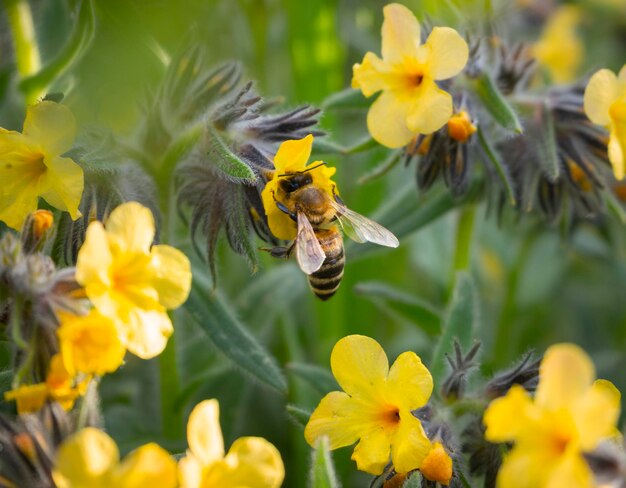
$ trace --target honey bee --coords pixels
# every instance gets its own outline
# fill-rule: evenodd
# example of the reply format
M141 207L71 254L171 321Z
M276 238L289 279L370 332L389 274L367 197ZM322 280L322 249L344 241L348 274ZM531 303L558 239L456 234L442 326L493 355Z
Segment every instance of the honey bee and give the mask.
M297 236L290 247L275 247L267 250L275 257L288 258L295 248L297 261L302 271L307 274L310 287L315 295L322 300L326 300L333 296L339 287L344 273L345 258L342 234L339 228L349 237L356 242L369 242L394 248L399 245L398 239L387 229L371 220L347 208L335 191L334 185L332 197L314 184L310 171L321 165L317 165L304 171L278 175L279 185L285 196L281 202L274 197L277 208L291 217L297 223Z

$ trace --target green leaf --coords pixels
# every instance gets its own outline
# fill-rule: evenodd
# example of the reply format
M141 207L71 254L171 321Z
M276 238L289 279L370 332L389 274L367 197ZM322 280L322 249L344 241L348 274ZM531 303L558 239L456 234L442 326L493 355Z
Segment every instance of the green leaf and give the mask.
M420 298L382 282L371 281L358 283L354 286L355 293L383 300L395 311L401 314L404 318L430 334L436 334L440 332L441 322L441 312L432 304Z
M305 408L291 404L287 404L286 409L287 413L292 420L303 428L305 427L308 422L312 412Z
M421 476L417 473L413 473L405 482L403 485L403 488L421 488L422 485L422 481Z
M37 98L41 94L57 79L68 70L82 57L89 47L94 37L96 20L95 21L94 0L83 0L79 7L74 29L61 51L45 66L40 71L33 75L22 80L19 84L19 89L26 95L27 99Z
M205 136L209 145L208 155L210 159L226 176L235 180L243 180L249 182L256 180L256 176L250 166L243 161L229 149L215 129L208 122Z
M337 488L340 486L336 475L330 451L328 438L322 437L317 442L312 454L312 463L309 481L310 488Z
M512 182L510 178L508 170L502 161L499 154L489 141L480 127L479 127L477 131L479 142L490 163L492 164L504 186L508 198L511 205L515 206L517 204L513 188Z
M437 388L441 384L445 376L445 354L451 352L454 340L458 340L464 350L468 349L471 345L478 313L478 308L475 288L470 275L464 271L459 271L456 276L455 285L449 305L442 333L435 347L430 366L430 370Z
M339 387L337 383L329 370L320 366L304 363L292 362L287 365L287 370L306 381L320 393L325 394L331 391L339 390Z
M536 132L537 140L538 141L537 148L539 162L545 175L550 182L555 182L559 178L560 168L553 117L548 107L544 104L542 112L542 123L537 126L533 132Z
M282 392L286 392L287 384L284 376L275 359L257 340L235 316L223 298L216 292L209 292L210 285L198 281L203 279L195 275L189 298L185 306L188 311L216 346L220 350L237 365L261 381Z
M495 121L505 129L519 133L523 132L522 128L516 113L500 91L492 77L488 73L484 72L474 81L474 88L478 96Z
M368 108L371 102L371 101L364 97L361 91L350 88L348 88L332 94L325 99L322 103L322 110L341 109Z

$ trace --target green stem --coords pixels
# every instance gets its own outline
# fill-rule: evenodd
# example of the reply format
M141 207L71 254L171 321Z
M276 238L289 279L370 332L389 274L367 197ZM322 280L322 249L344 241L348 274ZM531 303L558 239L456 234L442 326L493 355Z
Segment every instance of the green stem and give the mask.
M38 71L41 65L40 56L35 33L31 9L27 0L4 0L4 5L12 35L16 62L18 72L21 78L27 77Z
M494 346L492 355L494 359L494 364L500 366L510 357L511 341L510 319L515 315L517 291L523 269L535 241L535 237L531 234L523 243L513 268L509 274L507 284L506 293L497 325Z
M456 236L451 283L450 294L454 288L456 277L458 272L470 269L471 259L471 250L476 209L475 205L471 204L461 207L457 222Z

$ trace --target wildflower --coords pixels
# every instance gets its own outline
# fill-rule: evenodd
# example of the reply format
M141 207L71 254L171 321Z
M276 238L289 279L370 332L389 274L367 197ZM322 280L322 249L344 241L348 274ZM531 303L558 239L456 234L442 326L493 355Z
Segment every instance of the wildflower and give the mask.
M45 210L37 210L27 216L23 227L21 237L24 252L28 254L41 250L51 232L49 232L53 225L54 219L52 212Z
M552 79L557 83L566 83L574 80L579 66L583 57L583 45L576 33L576 29L581 20L581 13L578 7L571 5L565 5L558 8L549 19L538 42L533 45L532 52L534 56L549 72Z
M278 175L307 171L316 187L325 192L332 198L337 191L335 183L331 179L337 169L328 167L318 160L307 165L311 152L314 136L310 134L302 139L286 141L281 144L274 158L274 164L275 170L263 190L261 195L270 230L275 237L284 240L292 240L296 238L297 232L297 225L291 218L277 207L276 201L284 201L287 195L279 183Z
M37 383L29 385L22 385L12 390L5 392L4 397L6 401L16 401L18 414L22 414L39 411L48 400L56 401L66 410L70 410L73 406L76 399L80 396L84 395L89 379L85 379L79 382L68 372L64 365L60 355L56 354L51 359L47 376L45 382Z
M57 332L59 339L61 356L65 367L69 373L73 375L79 373L102 375L108 372L113 372L122 364L125 353L125 349L119 338L118 331L113 321L93 309L88 315L78 316L59 312L60 326Z
M166 245L152 245L155 233L155 225L151 211L134 201L120 205L112 211L106 222L106 228L99 222L92 222L87 229L85 241L78 254L76 280L85 287L86 294L101 314L114 320L120 331L122 342L129 351L143 358L150 358L159 354L164 348L174 328L166 310L176 308L184 302L189 294L191 279L190 263L186 256L178 250Z
M219 404L215 399L204 401L195 406L189 417L187 432L189 447L187 454L179 463L179 476L182 488L232 487L271 488L280 487L284 477L284 466L279 452L271 443L260 437L245 437L237 439L224 457L223 440L219 420Z
M610 137L608 145L608 154L616 179L620 180L624 177L625 171L626 145L626 64L617 77L612 71L605 69L600 70L591 77L584 93L584 109L586 114L593 123L607 128L610 132Z
M128 455L120 462L118 449L114 441L105 433L95 428L87 427L72 435L60 446L53 475L56 485L60 488L105 488L113 486L121 488L138 488L150 486L152 488L173 488L177 486L176 461L163 449L154 443L143 445Z
M320 436L328 436L331 449L348 446L360 439L351 457L357 464L358 469L377 475L382 473L390 458L396 471L402 474L418 468L431 450L431 444L425 433L421 423L411 412L427 403L433 388L432 377L417 355L412 352L402 353L390 368L384 351L376 341L368 337L353 334L338 341L331 354L331 366L334 376L344 391L331 392L323 398L313 413L305 429L305 438L312 447Z
M0 179L3 183L0 193L0 219L10 227L19 230L28 214L37 209L39 197L43 197L50 205L68 212L73 220L79 216L78 206L83 192L83 170L71 159L60 156L71 148L76 130L74 117L67 107L50 101L43 101L28 108L22 133L0 129Z
M534 401L522 386L514 385L505 396L494 400L485 411L486 439L493 442L515 442L512 451L506 456L498 475L498 485L505 487L529 486L540 487L547 486L592 487L592 473L583 455L594 450L601 441L615 435L617 431L615 427L620 411L620 394L610 382L603 380L594 381L594 367L588 356L577 346L570 344L559 344L548 349L540 366L540 378Z
M443 126L452 115L453 105L451 96L437 86L436 81L448 79L458 74L467 63L469 52L467 44L455 30L447 27L434 27L424 45L420 45L420 26L410 10L399 4L389 4L384 9L384 22L382 28L382 60L369 51L365 56L362 63L354 65L352 87L361 89L366 98L379 91L383 92L370 108L367 118L368 129L373 138L383 145L392 148L403 147L417 134L430 134Z

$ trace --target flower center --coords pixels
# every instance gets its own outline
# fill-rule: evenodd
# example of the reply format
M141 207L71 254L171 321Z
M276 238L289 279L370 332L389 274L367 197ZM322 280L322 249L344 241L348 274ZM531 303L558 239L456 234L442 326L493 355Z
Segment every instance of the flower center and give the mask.
M381 419L382 423L389 427L395 427L400 421L400 417L399 410L396 406L389 405L384 408L381 413Z
M424 77L422 73L419 73L411 75L409 83L411 86L416 88L418 87L422 84Z

